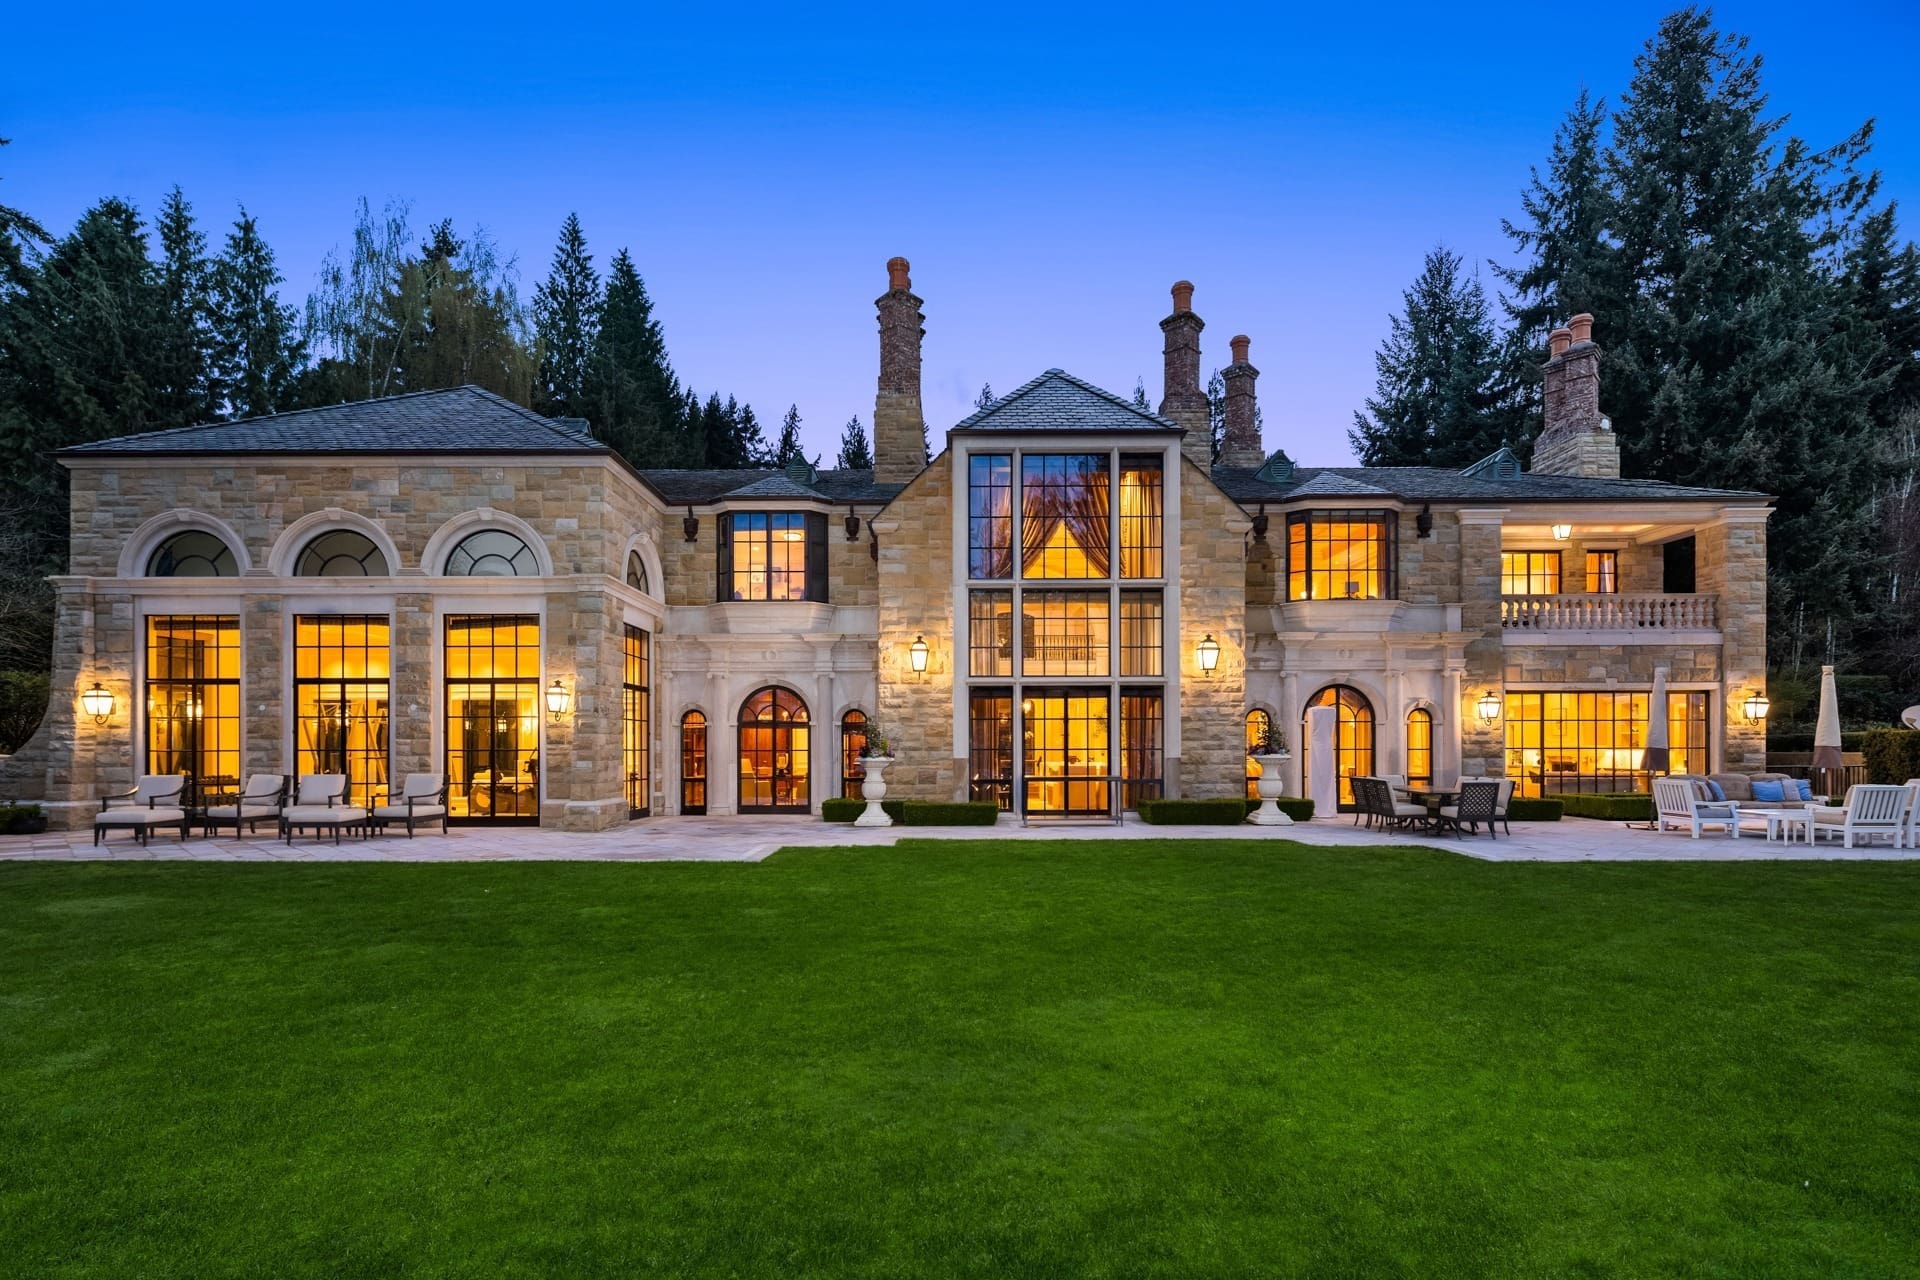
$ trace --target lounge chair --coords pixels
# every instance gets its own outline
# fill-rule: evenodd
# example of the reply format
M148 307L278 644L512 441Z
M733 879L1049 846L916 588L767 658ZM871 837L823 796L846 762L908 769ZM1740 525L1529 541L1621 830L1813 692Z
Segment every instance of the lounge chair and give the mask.
M1690 778L1665 777L1653 780L1656 830L1663 833L1670 828L1688 828L1693 839L1698 839L1704 826L1718 825L1728 837L1736 836L1739 814L1735 801L1707 799L1702 783Z
M336 845L340 843L340 831L343 826L356 826L364 829L368 816L366 808L346 804L349 778L345 775L302 775L298 780L294 801L280 812L280 832L290 846L294 833L302 828L311 828L317 834L331 827Z
M375 807L371 815L376 828L384 830L388 823L404 823L408 837L412 838L416 825L439 824L442 834L446 835L448 785L444 774L406 774L399 794L389 797L389 802Z
M243 825L251 832L257 832L258 824L271 819L276 825L286 798L287 780L284 775L251 775L243 791L236 795L218 795L206 797L210 802L201 811L202 829L208 837L218 836L221 827L232 825L238 839Z
M189 815L183 799L186 783L186 775L142 775L132 790L103 797L93 825L93 842L100 845L104 831L115 828L132 828L139 843L148 844L152 828L159 826L178 826L182 843L188 836Z
M1845 808L1818 808L1814 810L1813 831L1816 843L1820 837L1842 839L1844 848L1853 849L1856 838L1864 844L1876 836L1887 837L1896 850L1905 843L1912 810L1912 793L1906 785L1861 784L1850 788Z

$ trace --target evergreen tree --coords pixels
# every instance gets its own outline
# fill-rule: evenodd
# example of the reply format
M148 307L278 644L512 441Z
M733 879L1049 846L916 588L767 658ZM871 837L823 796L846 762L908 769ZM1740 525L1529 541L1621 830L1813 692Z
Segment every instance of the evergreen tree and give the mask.
M257 220L242 208L210 273L214 381L225 397L224 411L228 417L249 417L275 413L293 407L296 379L305 362L296 309L279 301L278 287L283 282L271 249L259 234Z
M33 249L48 243L51 239L38 222L19 210L0 204L0 302L13 292L25 288L30 277L28 254ZM10 144L10 139L0 138L0 148Z
M576 213L570 213L563 224L548 277L537 289L533 301L540 366L534 407L550 416L582 416L585 411L585 391L603 304L602 289Z
M983 410L992 404L995 398L992 392L990 382L983 382L982 388L976 396L973 402L973 407L975 411Z
M730 400L723 404L717 391L708 397L700 413L701 434L704 444L704 466L715 469L737 469L753 465L755 460L743 443L740 432L738 407Z
M804 460L804 453L799 434L801 419L796 406L791 404L783 419L780 434L771 459L773 466L782 468L797 460Z
M1502 230L1525 260L1518 266L1494 264L1493 271L1513 292L1502 299L1529 371L1537 382L1537 366L1545 360L1548 333L1568 317L1583 312L1596 313L1612 297L1601 293L1613 264L1606 234L1612 198L1602 170L1601 138L1608 117L1604 101L1594 101L1584 89L1554 136L1544 179L1536 166L1520 199L1525 219L1521 226L1503 218Z
M1427 254L1421 274L1403 295L1404 313L1390 318L1390 334L1376 355L1377 387L1348 436L1363 465L1464 467L1511 442L1516 423L1501 375L1501 348L1483 290L1475 277L1461 275L1462 258L1440 246Z
M726 413L734 433L737 451L745 460L743 465L761 467L773 465L774 451L769 447L750 405L738 405L730 395L726 405Z
M1208 403L1211 450L1210 455L1212 460L1217 461L1224 446L1225 405L1226 395L1223 374L1216 368L1210 375L1205 390Z
M859 416L855 415L845 425L835 466L839 469L848 470L871 470L875 465L866 431Z
M677 379L669 366L662 327L654 316L649 292L624 248L610 262L600 319L586 372L581 408L597 435L638 467L676 467L704 465L706 448L698 430L701 418L698 400L687 410Z
M153 389L156 425L177 426L208 422L216 417L221 396L213 378L210 284L211 269L205 236L199 229L181 189L176 185L163 200L155 226L161 250L159 277L165 316L156 357L159 380Z
M1144 379L1137 377L1131 400L1132 406L1144 412L1154 412L1144 386ZM1221 390L1224 397L1224 383Z

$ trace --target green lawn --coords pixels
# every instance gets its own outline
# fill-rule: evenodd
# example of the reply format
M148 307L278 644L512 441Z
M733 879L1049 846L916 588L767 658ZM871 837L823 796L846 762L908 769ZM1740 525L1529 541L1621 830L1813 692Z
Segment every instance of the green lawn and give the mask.
M0 865L0 1274L26 1276L1202 1276L1899 1275L1920 1269L1920 864L1493 865L1428 851L1152 842L945 843L786 852L761 865Z

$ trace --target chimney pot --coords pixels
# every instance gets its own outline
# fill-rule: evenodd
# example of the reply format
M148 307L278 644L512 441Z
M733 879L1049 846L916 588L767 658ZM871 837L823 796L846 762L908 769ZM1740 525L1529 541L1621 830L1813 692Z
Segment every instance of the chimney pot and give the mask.
M1173 309L1176 314L1191 312L1194 286L1191 282L1183 280L1175 283L1172 287Z
M1592 337L1593 316L1589 313L1582 313L1572 317L1568 323L1568 328L1572 344L1580 344L1590 342Z
M1230 338L1230 346L1234 363L1243 364L1248 362L1248 352L1250 344L1250 338L1243 334Z
M911 288L909 275L910 263L903 257L895 256L886 263L889 276L889 290L905 290Z
M1568 349L1572 341L1571 331L1565 327L1553 330L1549 338L1550 356L1555 357L1563 355Z

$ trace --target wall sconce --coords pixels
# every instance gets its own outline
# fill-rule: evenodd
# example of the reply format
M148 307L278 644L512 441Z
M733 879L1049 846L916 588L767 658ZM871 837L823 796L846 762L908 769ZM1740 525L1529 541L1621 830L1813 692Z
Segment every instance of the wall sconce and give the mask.
M1557 541L1568 541L1572 533L1572 528L1570 524L1559 523L1551 526L1552 537Z
M90 687L81 694L81 702L85 711L92 716L97 725L104 725L115 710L115 697L96 680Z
M1423 504L1421 510L1417 513L1415 522L1417 538L1423 540L1431 538L1433 523L1433 516L1431 511L1430 504Z
M689 506L682 522L684 539L688 544L698 541L699 519L694 513L693 508Z
M844 521L844 525L846 540L850 542L858 541L862 525L861 520L854 508L850 505Z
M1501 700L1494 690L1489 689L1477 701L1477 710L1479 717L1485 725L1490 726L1497 720L1501 709Z
M1754 690L1747 697L1741 705L1747 724L1760 724L1764 722L1770 709L1770 701L1764 691Z
M570 708L572 699L569 691L557 677L545 690L545 701L552 722L557 724L566 716Z
M1211 677L1216 670L1220 654L1220 646L1208 632L1197 646L1196 653L1197 664L1203 675Z
M911 670L917 675L924 675L927 671L930 652L929 647L922 636L917 636L915 641L909 647L909 658Z
M1251 532L1255 540L1265 540L1269 527L1269 518L1263 501L1252 521Z

